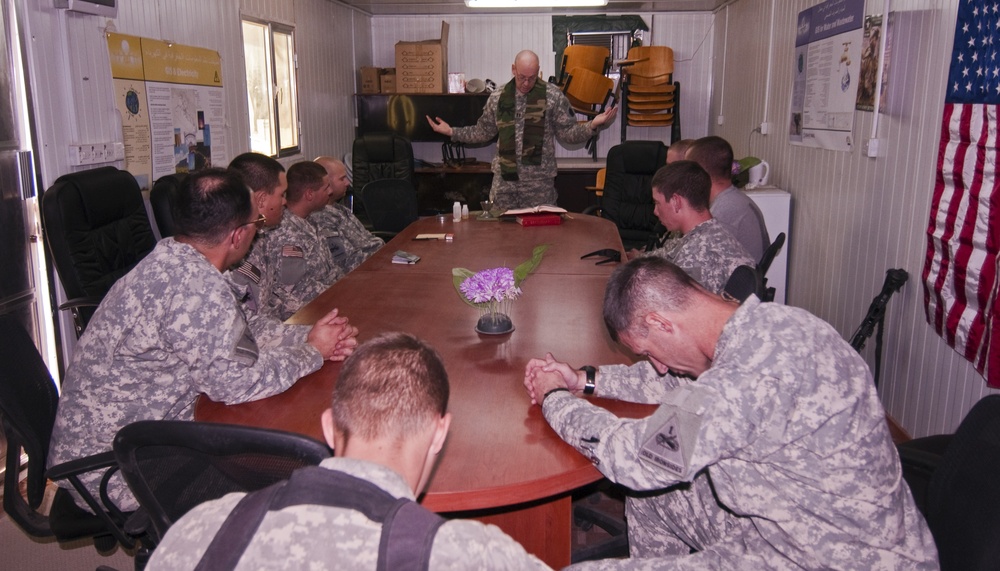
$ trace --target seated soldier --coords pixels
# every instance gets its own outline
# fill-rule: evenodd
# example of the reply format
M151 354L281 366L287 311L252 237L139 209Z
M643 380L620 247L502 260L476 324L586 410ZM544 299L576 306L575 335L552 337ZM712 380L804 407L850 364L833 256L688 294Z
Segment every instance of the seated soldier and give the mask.
M709 207L709 196L711 181L707 173L695 162L684 160L671 163L657 170L652 180L652 185L656 216L669 231L681 233L681 237L650 253L666 258L682 268L710 292L721 294L734 270L741 265L755 266L755 261L724 225L712 217Z
M281 223L286 203L287 177L284 167L276 160L260 153L248 152L238 156L231 161L228 168L241 176L245 184L253 193L253 201L266 220L255 238L250 252L264 252L270 233ZM234 282L245 287L248 292L243 301L244 310L251 321L259 320L265 323L272 318L280 321L280 303L274 292L275 273L266 267L262 255L252 259L249 253L239 264L233 267L230 277Z
M262 283L270 283L270 297L258 300L258 304L269 309L279 320L285 320L339 279L344 274L334 263L330 250L315 228L307 219L310 214L325 207L332 191L327 181L325 168L313 162L307 161L294 164L287 170L287 205L282 216L280 225L268 232L264 238L255 242L248 257L248 262L263 272ZM268 292L261 288L262 297Z
M337 159L323 156L314 160L326 170L332 193L329 203L325 207L310 214L309 219L329 247L335 264L346 274L354 269L384 245L384 241L369 232L351 210L338 203L346 194L350 183L345 165Z
M319 466L298 470L264 509L270 508L259 522L241 509L237 517L231 515L246 495L237 492L194 508L171 527L151 558L147 569L194 569L200 562L205 566L216 556L237 549L241 554L236 569L374 569L380 557L418 559L416 568L433 569L544 569L548 568L495 526L469 521L443 519L412 503L425 487L446 437L452 416L447 411L449 388L446 370L436 351L407 333L384 334L359 346L343 366L332 394L332 408L325 411L321 420L326 442L336 450L336 457L325 460ZM424 523L397 514L391 526L394 534L411 524L428 543L418 543L415 549L406 549L402 543L386 543L387 555L380 554L380 543L389 533L380 516L400 498L410 499L398 513L412 510ZM227 534L239 529L246 539L238 545L217 542L209 547L221 529ZM349 505L352 497L362 497L375 506L367 515ZM254 519L257 525L241 525L246 519Z
M688 150L684 158L698 162L711 178L712 184L710 198L711 214L730 230L735 238L743 245L755 261L759 261L770 242L762 214L757 206L749 196L735 187L732 182L733 150L726 140L716 136L699 138Z
M674 264L651 255L627 262L610 276L602 313L611 337L647 360L631 366L613 365L577 370L549 355L528 362L524 382L532 401L541 405L544 417L561 438L587 456L607 478L632 490L626 505L631 560L587 562L580 568L607 569L937 569L935 542L901 474L900 461L888 430L884 411L865 362L830 325L801 309L749 299L739 306L705 290ZM624 419L572 395L570 391L660 405L648 419Z
M290 326L269 329L268 334L282 334L280 339L259 337L260 331L248 322L223 271L244 257L263 219L239 175L220 169L208 169L191 174L180 188L171 209L177 231L174 237L162 239L148 256L115 284L103 300L79 342L65 376L48 457L49 466L110 450L117 430L137 420L192 420L195 401L201 392L215 401L233 404L263 398L284 391L299 378L320 368L325 360L342 360L354 350L357 330L333 310L312 327ZM124 483L116 477L109 484L110 497L124 510L136 509L136 504ZM83 480L96 496L100 473L91 473Z

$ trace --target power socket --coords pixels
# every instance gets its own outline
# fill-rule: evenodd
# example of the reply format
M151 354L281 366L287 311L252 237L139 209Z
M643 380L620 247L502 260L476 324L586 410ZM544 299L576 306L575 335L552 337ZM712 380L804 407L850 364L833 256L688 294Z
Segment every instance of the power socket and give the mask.
M762 122L759 127L761 135L768 135L769 133L769 129L770 125L769 122Z
M724 116L721 114L717 116L717 125L721 125L720 126L724 124Z

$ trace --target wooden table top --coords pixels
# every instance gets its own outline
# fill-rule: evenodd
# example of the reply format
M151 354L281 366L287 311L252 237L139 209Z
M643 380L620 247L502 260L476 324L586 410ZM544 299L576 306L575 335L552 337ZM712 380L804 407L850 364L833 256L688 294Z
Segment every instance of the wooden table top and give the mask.
M470 219L456 223L430 218L418 220L358 268L295 314L288 322L309 324L335 306L359 328L359 342L386 331L405 331L428 341L443 357L452 387L449 408L454 417L449 437L422 502L427 508L444 513L513 505L562 493L594 481L601 476L589 461L565 443L548 427L538 406L531 406L522 384L526 361L550 351L559 359L577 365L633 362L634 357L610 339L600 315L604 286L615 264L596 266L593 259L580 260L581 255L601 248L623 249L614 224L599 218L576 214L559 226L523 227L515 223ZM328 403L341 364L328 363L281 394L255 402L231 406L221 405L201 396L194 414L198 420L243 424L293 431L322 439L319 418ZM497 337L474 332L479 312L461 301L453 285L451 269L462 266L473 271L505 265L511 268L529 258L534 245L551 244L540 265L521 285L523 292L510 313L516 331ZM651 406L593 399L621 416L638 417L651 413ZM392 253L401 249L422 256L416 265L391 264ZM453 232L455 241L412 241L417 233Z

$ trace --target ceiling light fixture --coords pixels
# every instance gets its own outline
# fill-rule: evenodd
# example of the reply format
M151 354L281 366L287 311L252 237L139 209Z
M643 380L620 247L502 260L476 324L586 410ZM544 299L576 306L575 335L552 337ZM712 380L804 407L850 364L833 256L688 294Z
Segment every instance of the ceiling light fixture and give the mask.
M591 7L606 6L609 0L464 0L467 7L474 8L529 8L552 7Z

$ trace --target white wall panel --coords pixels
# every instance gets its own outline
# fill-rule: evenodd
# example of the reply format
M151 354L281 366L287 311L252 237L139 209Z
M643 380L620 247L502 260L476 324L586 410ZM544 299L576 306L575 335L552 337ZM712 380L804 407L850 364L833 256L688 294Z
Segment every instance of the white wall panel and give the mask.
M982 378L932 331L925 321L920 278L926 245L925 232L933 183L948 56L954 26L957 0L892 1L892 10L896 12L887 110L881 115L878 134L885 155L874 160L863 155L860 143L870 137L873 113L855 112L854 140L859 143L851 153L790 146L787 133L796 15L818 1L740 0L718 14L710 130L732 142L737 157L755 155L770 161L772 183L793 193L793 216L790 242L789 303L806 308L833 324L845 337L851 336L880 288L888 268L901 267L908 271L911 281L889 302L880 392L889 411L915 436L952 431L974 402L989 392ZM772 66L768 83L768 33L774 17ZM751 133L763 120L772 124L769 136ZM874 366L874 338L862 354ZM882 2L869 3L868 13L879 13ZM725 124L716 127L714 118L722 113Z

